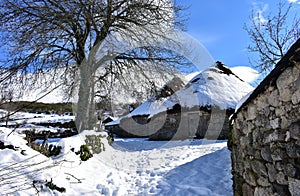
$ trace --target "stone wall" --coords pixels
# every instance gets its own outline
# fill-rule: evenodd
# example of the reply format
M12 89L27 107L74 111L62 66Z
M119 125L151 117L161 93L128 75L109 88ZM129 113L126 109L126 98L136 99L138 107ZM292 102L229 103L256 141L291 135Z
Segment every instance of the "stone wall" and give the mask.
M235 117L232 132L231 146L232 150L232 169L234 185L234 195L300 195L300 94L300 64L298 60L298 63L285 69L279 76L273 84L268 85L264 92L260 93L239 111Z
M228 122L229 116L234 112L231 109L227 110L223 110L216 108L205 110L197 108L198 109L187 109L183 108L181 112L168 113L163 126L155 133L149 136L149 139L154 140L180 140L192 138L197 137L197 138L218 139L228 139ZM156 118L160 118L161 113L153 117Z
M220 139L228 139L228 122L229 116L233 113L232 109L225 110L221 110L217 108L209 109L202 109L197 108L191 109L180 108L175 110L170 110L166 112L162 112L155 115L150 118L148 115L130 117L121 119L120 124L112 126L106 126L106 129L120 137L149 137L150 140L180 140L192 138L197 137L197 138Z

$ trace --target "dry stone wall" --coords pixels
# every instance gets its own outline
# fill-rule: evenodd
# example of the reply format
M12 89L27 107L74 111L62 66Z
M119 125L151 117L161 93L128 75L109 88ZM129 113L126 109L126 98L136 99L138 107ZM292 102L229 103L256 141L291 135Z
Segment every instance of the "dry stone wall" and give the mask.
M293 66L289 67L284 70L277 79L274 85L270 85L259 95L240 110L235 117L232 132L232 169L234 185L234 194L237 195L299 195L300 193L300 98L300 63L298 62Z

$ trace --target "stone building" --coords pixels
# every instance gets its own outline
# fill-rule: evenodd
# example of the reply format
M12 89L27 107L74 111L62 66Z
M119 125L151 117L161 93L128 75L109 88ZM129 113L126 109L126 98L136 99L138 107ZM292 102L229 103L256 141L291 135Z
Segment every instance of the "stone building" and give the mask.
M191 108L180 108L179 104L173 108L166 111L166 113L159 113L153 116L153 119L164 119L163 126L161 127L154 133L149 136L149 140L178 140L197 137L195 138L220 139L228 139L228 124L229 116L235 111L230 108L220 108L216 106L210 107L212 106L202 107L198 106Z
M120 121L115 124L111 123L105 128L121 137L148 137L152 140L160 140L183 139L196 137L200 138L223 139L227 138L228 132L228 121L229 117L233 112L239 100L254 88L238 77L228 68L219 61L214 66L207 69L197 75L186 85L179 90L167 96L163 96L155 99L151 99L145 102L131 113L127 116L123 117Z
M232 163L233 187L235 195L299 195L300 193L300 40L298 40L278 63L274 69L260 84L238 109L232 118L233 123L231 139L229 141L229 146L232 150Z
M171 80L158 90L152 98L146 101L136 108L127 115L121 118L111 122L105 124L105 129L109 131L110 133L118 135L120 137L126 138L137 137L147 137L152 134L151 130L157 129L156 126L159 125L158 119L152 121L152 123L149 123L150 119L149 118L150 113L148 111L153 110L152 104L153 102L157 103L158 100L162 100L166 99L172 95L177 91L183 87L187 82L185 79L182 79L175 75L172 80Z

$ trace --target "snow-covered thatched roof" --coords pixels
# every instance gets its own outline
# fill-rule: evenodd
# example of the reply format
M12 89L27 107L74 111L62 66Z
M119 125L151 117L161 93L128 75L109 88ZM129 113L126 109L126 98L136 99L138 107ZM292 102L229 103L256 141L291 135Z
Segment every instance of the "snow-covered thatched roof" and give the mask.
M174 105L178 104L182 107L187 108L192 108L196 106L216 106L222 109L227 109L231 108L234 109L239 101L248 93L253 90L253 87L233 73L232 71L220 62L217 62L214 66L207 69L203 71L190 80L190 81L186 86L179 90L174 94L170 96L157 99L150 99L142 104L129 114L127 117L135 116L140 115L147 115L152 116L160 112L166 111L173 108Z

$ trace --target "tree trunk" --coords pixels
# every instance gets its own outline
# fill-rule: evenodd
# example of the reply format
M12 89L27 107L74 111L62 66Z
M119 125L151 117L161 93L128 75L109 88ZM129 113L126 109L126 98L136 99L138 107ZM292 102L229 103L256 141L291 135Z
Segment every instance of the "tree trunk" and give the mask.
M77 110L75 122L79 133L83 131L84 130L91 130L94 128L96 120L95 112L94 95L94 73L92 70L92 66L90 66L85 63L83 63L80 67L80 80L78 96Z

